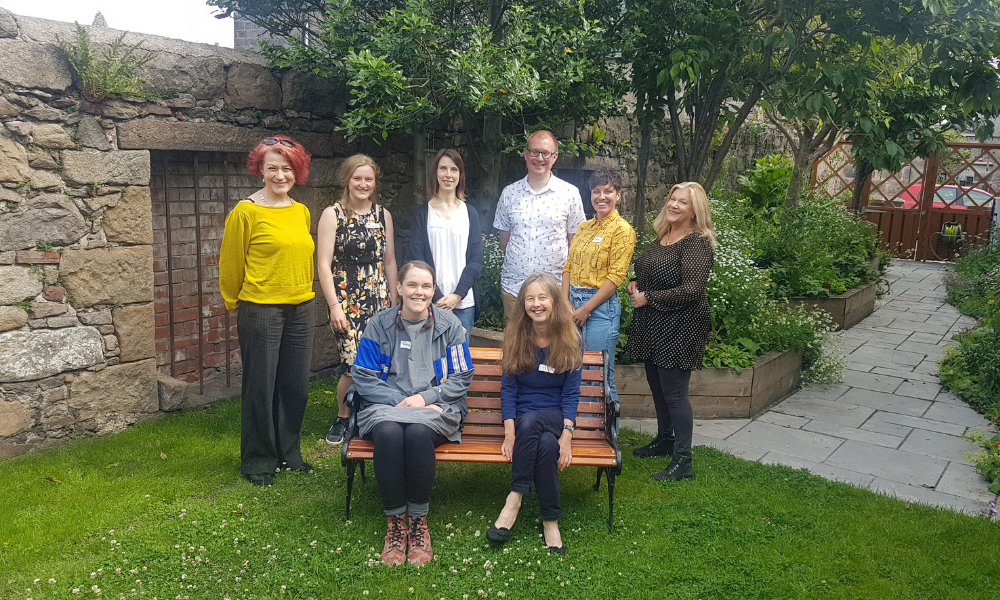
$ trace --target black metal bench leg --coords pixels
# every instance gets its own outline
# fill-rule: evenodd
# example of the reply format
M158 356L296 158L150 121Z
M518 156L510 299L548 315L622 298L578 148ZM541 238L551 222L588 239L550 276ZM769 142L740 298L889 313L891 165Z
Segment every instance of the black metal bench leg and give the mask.
M613 523L614 501L615 483L616 476L613 469L608 469L607 474L609 494L609 532L613 532L614 528Z
M355 471L357 467L357 461L348 461L347 468L347 473L346 504L345 502L346 510L346 518L350 519L350 510L353 487L354 481ZM362 473L363 471L363 461L362 463Z
M594 486L594 492L599 491L601 480L602 473L605 471L605 467L598 467L597 474L597 478L596 482Z
M361 475L362 483L365 484L367 483L366 468L365 463L366 465L366 461L362 460L360 463Z

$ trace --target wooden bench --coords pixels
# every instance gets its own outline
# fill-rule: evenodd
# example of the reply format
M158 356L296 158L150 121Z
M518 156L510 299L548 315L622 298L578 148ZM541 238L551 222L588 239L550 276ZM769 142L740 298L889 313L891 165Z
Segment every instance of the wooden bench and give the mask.
M613 530L613 518L615 479L622 469L622 456L617 442L618 422L620 411L618 402L612 401L608 381L608 365L603 352L585 352L579 408L572 443L572 466L584 466L597 467L597 481L593 490L599 490L602 474L607 476L609 499L609 530ZM493 348L470 348L474 366L474 376L467 397L469 411L464 424L461 443L440 445L436 450L436 460L454 462L507 463L500 450L504 435L500 406L500 386L502 350ZM366 482L365 461L373 459L373 443L358 437L350 437L342 446L342 465L347 468L346 514L349 519L355 471L360 464L362 481ZM357 413L352 409L352 419L348 432L356 432Z

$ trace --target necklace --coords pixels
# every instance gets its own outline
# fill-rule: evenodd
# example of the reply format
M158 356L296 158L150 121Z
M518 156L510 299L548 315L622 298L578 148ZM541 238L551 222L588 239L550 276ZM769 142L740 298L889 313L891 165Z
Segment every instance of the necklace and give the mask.
M262 192L260 190L258 193L258 197L259 197L262 204L267 207L272 207L273 205L266 200Z

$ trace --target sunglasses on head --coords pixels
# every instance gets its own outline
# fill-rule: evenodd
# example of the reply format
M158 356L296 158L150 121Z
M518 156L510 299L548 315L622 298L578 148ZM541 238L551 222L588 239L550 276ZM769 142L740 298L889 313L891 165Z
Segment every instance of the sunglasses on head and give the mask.
M267 138L262 141L263 144L270 146L280 143L288 147L294 147L295 143L289 140L279 140L275 138Z

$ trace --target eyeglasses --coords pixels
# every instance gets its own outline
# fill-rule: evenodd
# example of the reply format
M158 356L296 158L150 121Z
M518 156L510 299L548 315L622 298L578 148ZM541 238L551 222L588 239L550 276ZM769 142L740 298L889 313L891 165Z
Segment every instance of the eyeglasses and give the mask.
M294 147L295 143L289 140L279 140L275 138L267 138L262 141L263 145L271 146L280 143L288 147Z
M526 152L532 157L541 157L547 160L557 155L559 152L543 151L530 148L526 148Z

